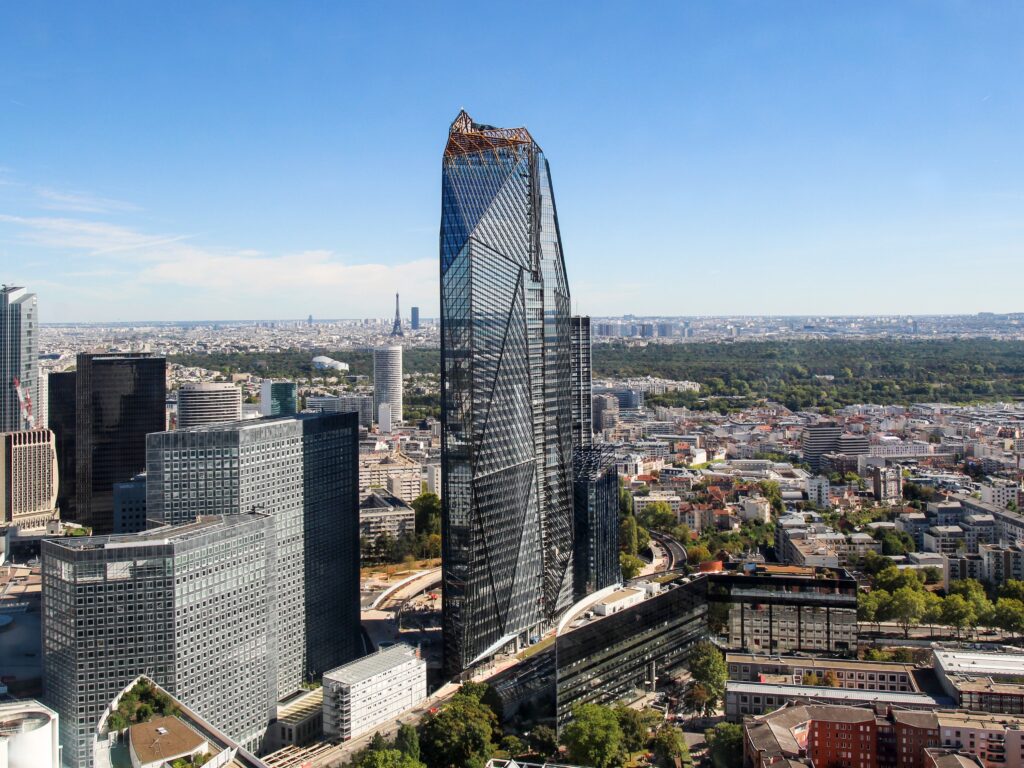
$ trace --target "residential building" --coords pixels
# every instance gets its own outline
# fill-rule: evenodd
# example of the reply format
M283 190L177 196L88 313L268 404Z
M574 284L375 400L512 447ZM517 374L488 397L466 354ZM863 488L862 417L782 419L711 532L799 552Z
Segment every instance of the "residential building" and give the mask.
M1003 545L980 543L978 549L979 554L982 562L980 580L985 581L997 586L1005 584L1009 580L1024 580L1024 548L1017 544Z
M931 552L936 552L949 556L953 556L960 552L966 552L966 538L963 529L958 525L936 525L928 529L923 536L924 550Z
M208 382L194 383L188 382L182 384L178 391L177 420L177 428L181 429L208 424L235 421L242 419L241 390L236 384L229 382Z
M297 386L296 382L264 380L261 384L260 399L260 415L266 417L289 416L298 413L298 397Z
M572 316L570 320L571 326L572 405L573 446L586 447L591 446L593 439L592 368L592 358L590 318L586 316Z
M829 478L823 475L813 476L807 478L807 487L808 501L815 506L822 509L826 509L831 506L830 497L831 488Z
M9 432L33 429L36 425L33 411L39 399L38 375L39 335L38 303L36 295L16 286L1 285L0 290L0 432Z
M59 738L59 714L36 700L9 700L0 702L0 768L62 768L61 752Z
M503 129L477 124L463 111L452 123L443 159L441 237L441 341L444 652L446 672L454 674L508 646L523 646L542 623L554 621L573 601L572 396L570 299L547 160L526 129Z
M924 535L932 525L931 521L925 513L921 512L907 512L899 515L896 520L896 526L898 530L905 532L914 539L916 549L920 550L924 548Z
M1021 483L1012 481L997 479L993 479L981 484L981 498L982 502L1004 508L1020 509Z
M613 449L603 445L578 447L574 451L573 480L575 529L574 534L574 590L576 600L619 581L620 575L618 556L619 495L618 480Z
M958 525L964 533L965 551L971 554L978 554L980 544L991 544L997 540L998 536L995 518L992 514L972 513L964 516Z
M130 479L146 469L146 434L166 430L166 363L163 357L153 357L148 353L118 353L114 354L78 354L76 363L75 490L74 521L90 527L95 534L111 533L113 529L113 485Z
M874 466L871 471L872 475L872 487L875 500L883 504L897 504L902 497L902 470L898 467Z
M284 697L328 669L357 656L359 617L358 576L359 546L357 478L358 428L356 413L314 414L248 420L152 434L147 441L147 514L175 526L207 514L234 514L259 509L272 515L275 531L278 692Z
M54 434L48 429L33 429L21 431L0 433L0 525L11 525L18 528L33 527L57 518L58 469Z
M398 715L420 704L426 697L426 663L412 646L399 643L327 672L323 676L323 728L325 738L336 741L346 741L393 722Z
M635 495L632 497L633 505L633 513L637 516L641 515L646 508L652 504L659 503L667 505L674 516L678 519L680 515L682 500L678 495L668 492L652 492L646 495Z
M390 407L390 420L394 425L403 421L403 372L402 347L395 345L374 349L373 359L374 377L373 404L373 414L379 418L381 405L387 403Z
M401 453L393 453L359 457L359 494L361 498L374 489L387 489L407 503L411 503L421 494L422 482L422 471L419 464Z
M792 685L823 684L831 687L855 690L901 692L918 692L920 688L915 677L913 665L887 662L880 662L813 656L793 656L761 654L726 653L726 661L729 680L737 681L775 683Z
M768 499L760 496L749 496L743 498L739 504L739 514L743 521L768 523L771 519L771 505Z
M273 520L263 513L204 517L191 524L123 536L52 538L42 542L42 629L46 702L60 714L60 735L65 762L80 768L93 767L93 736L109 702L140 674L146 674L188 705L205 714L214 725L253 751L259 750L276 696L276 638L281 636L275 604Z
M619 418L619 406L618 399L611 395L601 394L594 394L592 398L593 416L593 424L595 432L602 433L616 428Z
M406 535L412 535L415 531L415 511L400 498L386 490L376 490L363 497L359 506L359 526L361 539L376 541L382 534L386 534L394 540Z

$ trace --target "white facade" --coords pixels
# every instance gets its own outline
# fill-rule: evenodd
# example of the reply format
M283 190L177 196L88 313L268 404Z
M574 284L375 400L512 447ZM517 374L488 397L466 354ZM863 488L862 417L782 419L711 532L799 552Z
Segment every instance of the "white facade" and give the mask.
M828 478L824 476L813 476L808 478L807 483L807 487L808 501L818 507L824 508L830 506L830 482Z
M1021 485L1008 481L1001 481L997 480L989 483L985 483L981 485L981 500L985 503L991 504L1008 509L1011 503L1015 506L1019 506Z
M0 704L0 768L61 768L61 753L58 734L58 713L34 700L21 700Z
M58 471L54 433L48 429L34 429L0 434L0 524L12 524L16 527L26 527L39 525L55 517L58 485Z
M399 714L416 706L426 697L426 663L410 645L398 644L327 672L323 677L323 725L325 739L344 741L360 736L394 720Z
M392 408L390 403L383 402L378 405L378 425L381 433L389 435L392 431Z
M201 425L241 420L241 389L231 382L203 382L201 383L183 383L179 389L178 395L177 428L182 429Z

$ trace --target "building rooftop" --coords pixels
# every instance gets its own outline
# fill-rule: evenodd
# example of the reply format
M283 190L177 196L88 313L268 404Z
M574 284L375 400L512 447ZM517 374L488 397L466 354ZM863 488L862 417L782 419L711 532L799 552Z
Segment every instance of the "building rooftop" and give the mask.
M955 674L973 676L1020 676L1024 679L1024 653L975 651L971 650L935 649L934 654L937 668L948 675Z
M946 702L924 693L858 690L823 686L811 686L750 682L727 681L727 692L745 693L759 695L770 695L803 699L827 700L837 702L873 702L911 706L937 707Z
M181 720L173 716L165 716L131 726L129 730L130 745L142 764L165 762L192 752L206 743L205 739L189 727Z
M403 643L399 643L324 673L324 679L347 685L352 685L376 676L410 660L416 656L416 650L410 646Z

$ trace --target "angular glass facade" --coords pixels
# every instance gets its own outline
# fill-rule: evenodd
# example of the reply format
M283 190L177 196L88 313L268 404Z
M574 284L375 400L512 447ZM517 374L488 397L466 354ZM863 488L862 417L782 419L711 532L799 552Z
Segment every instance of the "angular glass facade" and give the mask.
M440 246L442 349L442 427L444 627L446 669L453 674L553 618L573 602L572 426L569 297L548 163L526 129L500 129L477 124L463 111L452 124L443 162Z
M38 408L38 320L36 295L17 287L0 285L0 432L15 431L32 428L35 424L33 409Z
M576 447L574 455L574 477L575 541L574 571L576 599L581 599L587 595L620 581L620 570L618 557L619 493L618 478L614 449L607 445Z

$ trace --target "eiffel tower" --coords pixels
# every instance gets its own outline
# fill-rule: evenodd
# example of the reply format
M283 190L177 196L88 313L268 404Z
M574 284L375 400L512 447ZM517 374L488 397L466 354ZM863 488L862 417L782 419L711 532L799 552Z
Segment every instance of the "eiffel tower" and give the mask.
M389 337L403 337L404 335L401 322L399 303L399 294L396 292L396 305L394 323Z

